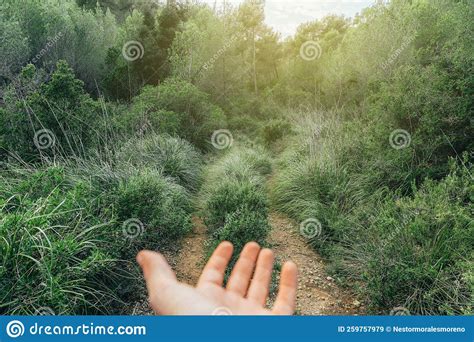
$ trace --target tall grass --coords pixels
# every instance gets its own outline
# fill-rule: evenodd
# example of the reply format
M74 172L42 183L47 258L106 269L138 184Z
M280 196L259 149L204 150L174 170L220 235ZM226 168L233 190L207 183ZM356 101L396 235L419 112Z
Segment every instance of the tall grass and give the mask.
M59 314L119 314L124 312L142 285L134 259L136 251L145 248L165 248L170 244L176 242L191 229L192 197L188 190L174 181L197 185L200 169L196 168L194 174L181 172L179 177L170 176L167 160L155 160L153 165L135 164L118 160L112 155L105 157L100 155L86 159L57 159L54 163L46 160L39 164L6 164L0 171L0 314L38 314L45 310ZM182 154L173 158L193 161L197 165L199 156L182 141L171 138L155 138L161 141L161 155L173 156L176 150ZM141 160L141 146L147 142L137 142L136 158ZM143 158L150 156L144 153Z
M109 206L102 204L106 201L105 194L95 188L91 182L86 180L75 180L68 177L64 168L54 166L41 170L7 169L8 175L2 175L0 204L1 212L0 220L1 254L1 310L5 314L33 314L46 306L58 314L103 313L112 311L121 302L117 290L120 278L127 279L127 268L117 252L122 249L124 240L121 236L121 229L115 219Z
M315 113L301 115L296 124L297 135L288 141L288 147L279 161L279 172L272 183L272 201L276 208L301 222L310 218L320 220L322 232L309 242L331 261L331 270L340 279L356 285L373 311L388 313L392 307L403 306L418 314L453 314L472 313L472 278L473 266L472 243L473 231L472 216L469 212L470 192L472 185L471 167L466 159L452 163L451 172L440 182L428 180L417 183L413 170L413 149L397 150L391 148L388 140L389 132L379 125L355 120L346 121L334 114Z

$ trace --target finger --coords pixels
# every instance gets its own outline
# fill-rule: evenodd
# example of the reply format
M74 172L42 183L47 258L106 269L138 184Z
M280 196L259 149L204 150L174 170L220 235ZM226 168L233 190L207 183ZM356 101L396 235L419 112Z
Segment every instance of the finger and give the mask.
M142 251L137 256L137 261L142 268L148 292L150 303L155 312L159 313L166 302L167 296L167 292L178 284L174 273L163 256L161 254L149 251Z
M216 248L208 262L205 267L202 273L198 282L198 286L202 286L206 283L212 283L222 287L223 284L225 271L230 260L232 256L233 251L233 247L230 242L224 241Z
M196 301L196 296L195 289L188 285L178 282L174 273L169 265L161 254L148 251L142 251L137 256L137 260L143 270L144 276L146 280L149 296L151 306L157 314L173 315L184 314L199 314L210 311L212 309L207 305L191 308L188 304Z
M288 262L284 264L281 274L280 286L279 290L273 309L273 313L279 315L293 315L295 308L296 295L297 283L297 266L292 262Z
M247 297L259 303L264 307L269 291L269 287L271 279L273 268L274 256L273 252L269 249L263 249L260 253L258 257L255 273L250 286Z
M227 289L238 294L242 296L246 295L250 280L252 276L257 258L259 254L260 250L260 246L255 242L250 242L245 245L237 262L232 272L227 285Z
M164 257L160 254L155 252L147 251L141 251L137 256L137 261L141 267L143 271L144 277L146 281L148 290L150 294L169 284L177 281L174 273Z

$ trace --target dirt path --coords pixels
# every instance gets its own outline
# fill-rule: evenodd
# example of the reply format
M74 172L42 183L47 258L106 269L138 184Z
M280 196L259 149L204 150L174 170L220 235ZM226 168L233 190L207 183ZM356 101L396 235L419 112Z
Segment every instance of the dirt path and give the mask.
M162 252L165 257L177 275L178 280L194 285L197 284L201 271L204 266L204 247L207 237L206 232L206 228L201 219L197 216L193 216L192 220L193 224L193 231L183 239L177 249ZM132 309L131 315L152 315L153 311L150 307L146 293L143 293L140 300Z
M175 267L173 268L176 272L178 279L189 284L196 285L204 265L205 249L205 242L207 238L206 227L199 217L195 216L193 219L193 232L183 240L181 247L181 252L177 258Z
M340 288L335 284L333 279L326 274L324 262L318 254L306 243L305 238L300 235L296 226L293 222L281 215L272 212L269 218L272 229L270 234L269 241L279 261L292 260L299 266L299 285L297 299L297 314L302 315L354 315L363 313L364 309L359 301L348 291ZM172 267L176 271L178 279L187 283L195 285L197 282L204 264L205 242L207 238L206 229L201 219L195 215L193 219L193 232L182 240L179 251L171 251L163 253ZM142 299L132 310L132 315L149 315L153 313L149 306L145 293Z
M297 297L297 315L353 315L362 314L364 309L360 302L346 289L342 289L334 283L334 279L328 276L325 270L325 265L322 259L307 243L305 238L300 234L298 229L294 223L285 217L275 213L271 213L269 219L272 229L269 239L269 241L276 255L277 260L282 261L291 260L297 264L299 272L299 283Z

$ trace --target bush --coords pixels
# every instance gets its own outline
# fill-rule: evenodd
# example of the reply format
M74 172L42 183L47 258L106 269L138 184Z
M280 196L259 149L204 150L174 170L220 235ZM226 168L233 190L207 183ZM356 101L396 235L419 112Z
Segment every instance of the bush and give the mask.
M205 221L211 231L216 230L224 224L226 216L244 206L257 211L261 212L266 216L267 201L265 190L265 180L264 176L271 172L271 166L269 158L264 150L258 147L254 149L247 147L234 147L227 154L217 161L208 169L204 186L203 185L202 195L205 214Z
M213 232L211 238L212 239L209 248L209 255L221 241L230 241L234 246L234 254L238 255L243 248L245 244L251 241L255 241L261 245L265 245L267 235L270 230L270 227L267 220L266 211L256 211L247 206L243 206L233 212L226 215L225 224L219 229Z
M156 132L176 133L181 137L189 141L194 145L201 149L207 149L210 145L210 138L213 131L224 127L225 120L225 116L221 109L210 102L208 95L202 92L192 84L185 81L174 79L167 79L160 85L156 87L148 86L144 88L139 96L134 99L130 114L123 117L125 127L131 127L134 129L145 127Z
M237 131L250 137L258 136L259 131L260 132L262 124L261 121L255 119L252 115L246 114L239 115L235 115L229 116L227 121L229 129L233 132Z
M123 181L118 190L118 217L130 231L130 234L140 248L155 248L166 244L183 236L191 230L191 216L192 208L188 192L182 187L165 178L158 172L146 171Z
M98 190L88 181L74 181L67 176L63 168L53 167L36 171L26 170L9 170L8 178L2 176L0 184L0 241L0 301L4 304L0 310L4 314L32 314L44 307L50 308L57 314L78 314L111 313L121 304L119 286L121 282L128 281L131 277L124 262L119 261L119 251L123 250L124 242L120 227L116 223L110 207L104 206L106 195Z
M221 179L251 180L255 183L263 183L263 177L269 175L272 170L271 162L267 152L262 148L258 146L250 147L235 146L226 154L212 165L208 170L206 183L212 187L213 184L218 184Z
M165 109L161 106L157 95L159 91L157 88L150 86L145 86L141 91L140 95L136 96L132 102L131 108L121 116L118 120L124 132L129 135L134 133L143 134L148 132L157 133L179 134L183 119L185 120L180 113Z
M269 228L267 219L268 209L267 197L265 191L265 176L271 172L271 164L265 152L260 148L234 147L211 167L207 175L202 194L204 201L204 220L211 234L208 252L209 256L218 243L229 239L235 246L235 256L239 254L246 242L255 241L264 244Z
M292 132L290 123L284 120L280 119L271 120L262 127L262 137L264 142L266 146L270 146L282 138L288 135Z
M84 83L76 78L73 71L65 61L59 61L49 81L45 82L41 79L41 75L31 64L24 68L20 80L19 90L12 86L8 88L5 97L5 110L0 112L0 121L3 125L0 129L0 141L3 139L4 149L16 154L28 161L36 161L42 156L62 155L84 156L86 151L92 147L99 145L100 138L104 131L100 129L103 123L99 103L91 98L84 90ZM17 93L25 93L25 97L18 97ZM40 134L43 130L47 133ZM95 122L92 128L91 122Z
M188 192L182 187L165 178L157 171L140 171L129 166L115 170L103 161L69 161L61 166L46 166L24 169L10 165L0 172L0 265L0 314L33 314L38 310L49 308L57 314L123 314L127 308L126 302L133 301L140 284L138 271L134 261L135 252L144 248L164 247L190 230L191 203Z
M366 134L362 122L357 122L352 125L341 126L328 123L329 129L322 128L316 136L308 136L314 129L307 125L309 131L304 130L289 143L290 147L279 164L282 169L275 179L272 194L275 207L301 222L309 218L316 218L322 223L322 233L309 242L331 261L330 268L339 278L356 284L372 310L386 313L396 306L406 307L414 314L461 314L472 313L472 264L473 228L469 212L471 186L469 174L471 167L466 159L441 181L427 179L419 186L418 181L424 171L419 168L413 171L413 149L394 150L388 143L389 131L384 130L381 125L371 125L369 130L381 129L374 133Z
M473 301L474 297L472 276L474 269L474 255L472 249L474 245L474 227L468 202L472 201L473 186L469 170L457 165L449 176L439 182L427 180L420 189L416 190L413 197L401 198L396 201L388 200L382 205L377 214L372 214L365 236L368 246L358 253L363 269L361 276L367 282L366 293L368 301L375 307L388 308L403 306L409 309L412 313L445 315L460 314L473 314Z
M215 190L211 192L208 196L206 204L206 213L205 222L209 230L212 232L222 227L224 224L228 215L244 208L259 214L265 218L267 214L267 198L261 186L248 181L241 181L233 179L228 179L215 186Z
M200 153L190 144L183 139L167 136L150 135L149 137L130 139L118 153L118 159L122 162L128 163L138 168L152 168L161 171L165 176L170 177L179 184L192 191L196 191L201 183L201 178L202 162Z

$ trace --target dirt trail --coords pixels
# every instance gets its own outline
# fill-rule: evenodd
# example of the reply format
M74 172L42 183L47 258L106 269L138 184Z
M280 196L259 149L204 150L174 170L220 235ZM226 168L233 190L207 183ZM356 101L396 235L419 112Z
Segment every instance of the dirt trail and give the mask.
M278 260L282 261L291 260L297 264L299 272L299 283L297 295L297 308L296 313L299 315L355 315L363 313L363 306L348 290L342 289L334 283L334 279L328 276L325 270L325 265L321 257L308 245L306 240L299 232L296 225L287 218L276 213L271 213L269 219L272 229L269 240Z
M170 265L176 273L178 280L189 284L196 285L202 270L204 266L205 242L207 238L206 232L206 228L200 217L194 215L192 219L193 225L193 231L181 241L180 245L175 249L164 251L160 251L165 257ZM143 293L140 300L132 309L131 315L152 315L153 311L150 307L146 292Z
M354 315L363 313L363 308L360 302L348 291L340 288L335 284L333 279L326 274L324 262L318 254L306 243L305 238L300 235L296 226L293 222L281 215L271 212L269 219L272 229L268 239L279 261L292 260L298 265L299 273L299 285L297 299L297 314L302 315ZM195 216L193 220L194 231L182 241L179 251L171 251L163 253L176 273L179 280L195 285L197 282L204 264L205 250L205 242L207 238L206 229L201 219ZM132 310L132 315L152 315L145 293L143 298Z
M205 249L205 242L207 238L206 227L199 217L195 216L193 219L193 233L182 240L181 251L177 258L175 267L173 268L176 272L178 279L189 284L196 285L204 265Z

